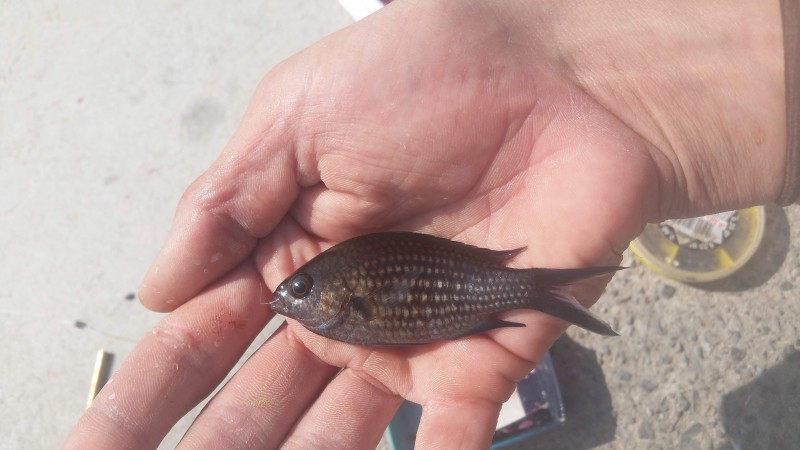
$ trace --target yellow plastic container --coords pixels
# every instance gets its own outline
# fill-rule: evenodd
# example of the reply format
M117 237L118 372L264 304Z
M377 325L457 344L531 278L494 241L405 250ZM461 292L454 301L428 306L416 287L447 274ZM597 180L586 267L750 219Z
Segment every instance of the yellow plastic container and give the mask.
M648 267L662 276L686 283L699 283L715 281L729 276L746 264L756 251L763 237L765 224L765 211L763 206L750 208L694 218L670 220L657 224L647 225L641 235L631 243L630 247L635 255Z

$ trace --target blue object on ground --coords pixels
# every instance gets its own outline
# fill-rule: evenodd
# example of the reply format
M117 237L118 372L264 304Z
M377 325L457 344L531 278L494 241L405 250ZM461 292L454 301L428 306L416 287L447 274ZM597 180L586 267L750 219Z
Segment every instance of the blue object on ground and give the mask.
M511 401L520 401L524 416L497 430L493 438L491 449L496 450L528 439L560 425L564 420L564 409L558 383L549 353L547 353L534 370L517 383L517 391ZM413 450L422 411L420 405L406 401L398 410L388 428L388 441L393 450Z

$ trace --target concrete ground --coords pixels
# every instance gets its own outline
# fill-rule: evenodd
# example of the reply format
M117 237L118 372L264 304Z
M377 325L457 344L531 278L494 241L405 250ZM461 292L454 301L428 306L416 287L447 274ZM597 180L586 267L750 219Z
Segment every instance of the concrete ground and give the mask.
M161 316L143 309L134 296L138 283L164 238L182 189L213 160L232 133L260 77L281 60L352 20L336 1L289 2L274 0L220 2L43 0L38 2L0 1L0 257L0 449L57 448L84 408L96 352L102 348L114 354L116 366ZM607 340L574 329L552 351L567 405L568 422L560 429L517 448L697 448L701 449L796 448L800 445L800 276L800 208L770 208L766 242L751 264L732 280L700 288L665 281L639 265L617 277L598 306L600 314L611 320L623 337ZM191 414L174 428L161 447L173 448L191 420Z

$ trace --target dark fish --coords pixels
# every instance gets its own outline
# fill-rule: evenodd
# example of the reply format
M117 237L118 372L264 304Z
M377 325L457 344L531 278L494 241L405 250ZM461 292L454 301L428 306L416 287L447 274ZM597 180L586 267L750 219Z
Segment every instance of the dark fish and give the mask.
M541 311L603 335L617 335L610 326L576 301L567 286L575 280L614 272L621 267L597 267L581 269L515 269L502 266L502 262L520 253L525 248L503 251L489 250L429 235L407 232L385 232L356 237L332 247L311 260L278 286L270 306L273 311L297 320L314 333L344 342L373 346L405 346L459 338L501 327L518 327L524 324L499 320L492 317L494 313L523 308Z

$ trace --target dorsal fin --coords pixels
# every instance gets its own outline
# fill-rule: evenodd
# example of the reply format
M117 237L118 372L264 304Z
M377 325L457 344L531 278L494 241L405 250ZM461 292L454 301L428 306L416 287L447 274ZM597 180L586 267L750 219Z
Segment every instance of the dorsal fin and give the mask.
M478 258L486 259L497 265L500 265L506 261L514 257L528 248L526 247L522 247L510 250L494 250L475 246L458 242L453 242L464 247L466 252L473 255Z
M417 241L426 242L430 245L435 246L441 246L451 251L459 251L477 259L485 260L488 264L500 265L504 262L510 259L527 249L527 247L522 247L509 250L495 250L476 246L436 236L426 234L410 232L387 232L383 235L390 236L394 235L395 238L410 238Z

